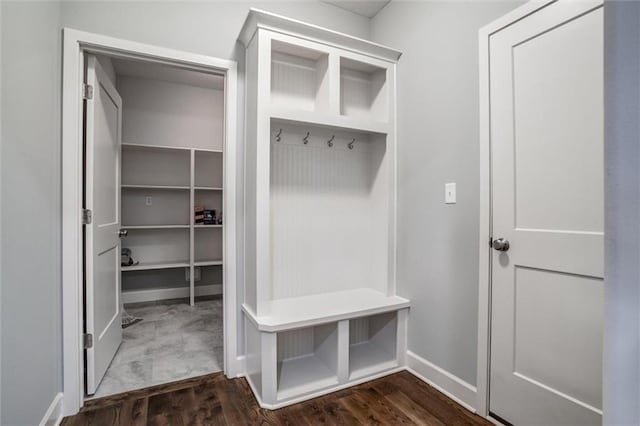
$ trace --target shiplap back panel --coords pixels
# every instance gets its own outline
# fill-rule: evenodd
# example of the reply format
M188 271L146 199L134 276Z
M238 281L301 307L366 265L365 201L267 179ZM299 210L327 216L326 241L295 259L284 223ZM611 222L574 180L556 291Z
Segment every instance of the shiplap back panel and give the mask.
M370 339L369 332L369 327L370 321L368 317L353 319L349 321L349 343L354 344L361 343L366 341Z
M271 79L271 98L272 103L289 107L312 111L315 109L316 90L317 83L315 61L307 59L299 58L281 53L273 52Z
M278 333L277 340L278 361L302 356L310 354L314 352L314 337L313 328L303 328L305 329L300 329L288 331L282 333Z
M283 129L280 142L271 141L271 207L272 293L274 299L307 295L357 288L373 288L383 292L387 291L386 272L387 246L382 244L381 235L386 235L388 226L386 211L379 210L379 205L385 205L386 193L376 189L383 150L380 140L365 135L346 132L334 132L329 129L312 128L307 146L301 141L308 129L303 126L273 124L272 131ZM327 147L327 140L335 135L333 147ZM356 138L353 150L348 149L347 144ZM372 264L382 260L382 265Z
M198 148L213 149L223 149L224 94L222 90L210 89L169 82L126 76L119 76L117 86L123 100L123 141L127 143Z

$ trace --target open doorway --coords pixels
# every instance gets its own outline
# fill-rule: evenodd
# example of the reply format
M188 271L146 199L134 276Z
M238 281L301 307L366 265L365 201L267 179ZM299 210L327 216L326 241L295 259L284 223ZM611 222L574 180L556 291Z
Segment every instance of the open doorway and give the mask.
M64 415L74 414L82 407L86 398L104 396L218 371L235 378L241 370L237 344L236 275L235 192L236 62L230 61L67 29L64 29L63 106L63 299Z
M224 119L224 75L135 59L90 54L85 56L84 127L85 139L84 172L85 246L84 279L86 352L85 357L86 393L88 397L101 397L223 370L223 314L222 297L223 277L224 181L223 177Z

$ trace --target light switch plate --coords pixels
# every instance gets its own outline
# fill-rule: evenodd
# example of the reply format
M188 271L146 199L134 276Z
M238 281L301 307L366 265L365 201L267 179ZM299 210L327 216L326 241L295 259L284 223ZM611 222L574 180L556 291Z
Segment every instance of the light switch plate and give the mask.
M148 206L152 206L153 200L152 202L152 197L150 196L146 196L145 199L145 205Z
M446 183L445 186L445 203L448 204L455 204L456 202L456 183Z

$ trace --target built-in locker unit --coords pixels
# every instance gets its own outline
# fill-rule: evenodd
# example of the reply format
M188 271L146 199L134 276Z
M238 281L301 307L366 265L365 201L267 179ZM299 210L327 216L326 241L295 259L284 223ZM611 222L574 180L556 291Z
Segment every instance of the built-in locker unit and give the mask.
M223 186L223 168L224 76L176 68L166 65L114 59L113 66L117 74L117 88L123 100L121 191L122 230L127 231L121 246L130 250L135 264L122 267L122 293L124 303L189 297L192 306L196 296L221 294L223 281L223 229L224 225Z
M246 48L246 145L245 149L246 233L244 302L247 380L263 408L277 408L400 370L405 363L408 300L395 294L396 137L395 132L395 72L399 51L311 25L252 9L239 36Z

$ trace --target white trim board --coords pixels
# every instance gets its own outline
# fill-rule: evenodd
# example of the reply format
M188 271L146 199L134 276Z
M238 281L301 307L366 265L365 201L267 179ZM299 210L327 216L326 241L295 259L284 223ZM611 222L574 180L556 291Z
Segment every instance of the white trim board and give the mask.
M63 393L59 392L55 396L53 400L48 408L38 426L58 426L61 422L63 418Z
M123 304L136 303L171 299L188 298L190 294L189 286L182 287L154 289L144 290L122 291ZM195 297L203 296L216 295L222 294L222 284L215 284L211 285L207 285L195 286Z
M224 159L224 186L225 226L223 232L225 266L223 274L224 336L224 371L227 376L234 377L240 373L237 354L237 328L239 312L236 302L236 223L237 87L237 62L196 54L65 28L63 32L62 157L62 230L63 334L63 415L72 415L78 412L84 401L84 367L81 337L83 330L83 301L82 297L83 257L81 214L83 188L82 173L82 106L81 85L83 81L84 56L86 52L100 53L115 57L123 57L168 64L183 68L196 69L225 76Z
M427 383L459 404L471 412L476 413L475 407L477 388L472 385L414 353L407 350L407 370L412 374Z

